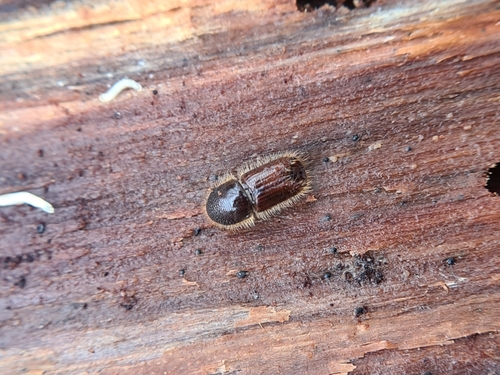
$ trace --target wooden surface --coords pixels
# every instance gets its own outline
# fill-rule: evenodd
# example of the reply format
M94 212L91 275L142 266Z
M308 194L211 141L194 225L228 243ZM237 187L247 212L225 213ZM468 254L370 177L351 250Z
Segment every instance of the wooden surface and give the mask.
M293 1L155 1L44 2L0 1L0 193L29 190L54 204L53 216L27 206L0 207L0 374L500 374L500 198L485 189L488 168L500 160L500 5L498 1L378 1L368 8L351 10L325 7L313 12L298 12ZM313 194L275 219L239 233L229 233L208 227L200 209L211 178L258 156L290 149L308 153L314 179ZM124 75L143 84L142 92L125 91L112 103L100 103L97 96ZM249 271L245 279L235 277L238 270ZM40 223L46 226L43 234L36 233Z

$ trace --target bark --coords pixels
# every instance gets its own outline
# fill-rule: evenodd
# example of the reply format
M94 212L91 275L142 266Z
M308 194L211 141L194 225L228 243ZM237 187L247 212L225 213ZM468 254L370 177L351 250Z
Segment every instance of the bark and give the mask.
M0 76L0 194L27 190L49 201L56 209L52 216L29 206L0 207L0 374L60 374L473 374L500 373L500 273L500 200L492 183L486 188L489 169L495 179L500 171L490 168L500 160L499 110L500 94L500 9L498 1L378 1L365 8L325 7L300 13L293 1L104 1L94 2L4 1L0 3ZM314 189L305 200L251 229L230 233L210 226L203 214L203 201L213 178L259 157L286 150L307 154ZM97 97L123 76L141 83L143 91L126 90L110 103L101 103Z

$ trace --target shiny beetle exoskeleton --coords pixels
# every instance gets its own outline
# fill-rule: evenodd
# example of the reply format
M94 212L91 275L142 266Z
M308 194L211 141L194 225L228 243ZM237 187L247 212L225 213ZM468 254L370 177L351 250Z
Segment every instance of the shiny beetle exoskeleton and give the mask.
M218 227L232 230L248 228L254 225L256 220L266 220L283 209L290 206L307 194L311 189L311 184L304 157L295 152L282 152L262 158L241 168L235 173L228 173L212 188L205 202L205 211L210 221Z

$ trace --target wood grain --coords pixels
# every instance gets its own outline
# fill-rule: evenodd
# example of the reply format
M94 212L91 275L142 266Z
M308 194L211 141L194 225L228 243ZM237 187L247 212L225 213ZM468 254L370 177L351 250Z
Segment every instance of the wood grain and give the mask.
M499 109L500 97L500 6L498 1L380 1L365 9L323 7L315 12L299 13L293 1L148 1L104 1L94 2L48 2L35 7L28 2L2 2L0 8L0 76L0 193L31 191L55 205L53 216L27 206L0 207L0 374L346 374L492 374L500 372L500 251L500 198L485 188L488 168L500 161ZM259 156L294 149L309 155L314 189L308 199L255 228L234 233L211 228L203 216L202 204L210 179ZM123 91L112 103L100 103L97 96L124 75L140 82L144 91ZM235 276L241 269L249 273L244 279ZM36 232L42 222L46 231Z

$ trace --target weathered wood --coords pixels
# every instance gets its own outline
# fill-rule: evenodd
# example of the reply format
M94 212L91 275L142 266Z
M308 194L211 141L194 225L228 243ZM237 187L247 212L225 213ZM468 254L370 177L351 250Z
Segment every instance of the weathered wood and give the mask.
M500 43L500 9L498 1L387 1L351 11L326 7L311 13L299 13L292 1L240 1L145 2L53 3L30 9L6 1L0 8L0 75L0 193L29 190L54 204L53 216L26 206L0 207L0 373L5 374L308 374L499 373L500 286L500 198L485 189L488 168L499 161ZM201 208L211 175L224 173L257 156L290 149L308 153L314 179L313 192L308 199L267 222L236 234L208 227ZM142 92L126 91L111 103L100 103L97 96L124 75L143 84ZM238 270L249 271L245 279L234 276ZM46 226L43 234L36 233L40 223Z

